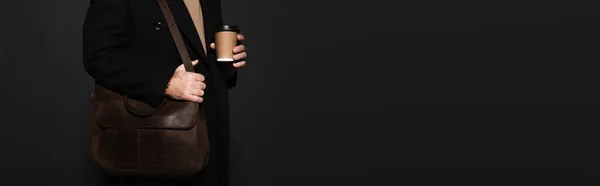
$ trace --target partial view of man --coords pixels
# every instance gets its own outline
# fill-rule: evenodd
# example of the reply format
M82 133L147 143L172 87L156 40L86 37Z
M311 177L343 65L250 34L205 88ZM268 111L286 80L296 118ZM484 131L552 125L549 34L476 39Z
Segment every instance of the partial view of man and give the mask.
M186 72L158 3L154 0L92 0L88 10L83 29L83 48L84 66L87 73L95 79L96 83L106 88L155 107L167 96L174 99L202 103L204 107L211 145L210 157L206 169L195 179L182 181L181 184L210 186L215 185L228 185L228 154L229 110L228 91L236 85L239 68L245 66L246 53L244 45L239 45L234 48L234 63L217 62L214 49L214 32L223 24L220 0L166 0L169 6L180 30L195 67L195 73ZM118 180L114 183L122 184L148 185L141 180ZM239 33L238 38L241 44L245 37ZM175 183L164 183L170 185Z

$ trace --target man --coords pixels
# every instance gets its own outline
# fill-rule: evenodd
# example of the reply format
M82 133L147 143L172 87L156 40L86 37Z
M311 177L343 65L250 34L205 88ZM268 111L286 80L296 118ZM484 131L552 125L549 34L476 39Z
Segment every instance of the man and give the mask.
M211 149L209 161L205 169L194 182L199 181L201 185L227 185L228 151L228 127L229 121L228 90L235 86L237 81L237 69L245 65L246 54L244 45L239 45L234 48L234 63L217 63L214 48L214 33L223 22L222 20L220 0L166 0L178 25L195 67L195 74L185 71L161 10L156 0L92 0L83 27L83 53L85 70L95 79L96 83L106 88L155 107L159 105L165 96L175 99L203 103L209 133ZM243 42L244 38L240 33L238 40Z

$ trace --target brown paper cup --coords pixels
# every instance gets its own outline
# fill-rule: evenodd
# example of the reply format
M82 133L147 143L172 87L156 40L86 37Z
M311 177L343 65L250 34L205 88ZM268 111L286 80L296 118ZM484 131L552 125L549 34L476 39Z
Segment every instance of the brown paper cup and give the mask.
M234 61L233 56L233 49L237 44L237 36L239 32L239 30L234 26L227 25L223 25L218 32L215 33L215 43L216 47L217 61L222 62L232 62Z

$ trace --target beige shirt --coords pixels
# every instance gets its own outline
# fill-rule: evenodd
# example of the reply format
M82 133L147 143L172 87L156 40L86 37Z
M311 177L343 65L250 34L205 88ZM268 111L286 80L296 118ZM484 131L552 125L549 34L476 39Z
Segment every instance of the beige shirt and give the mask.
M205 54L207 50L208 50L206 45L205 38L202 9L199 0L184 0L184 2L190 14L201 41L204 48Z

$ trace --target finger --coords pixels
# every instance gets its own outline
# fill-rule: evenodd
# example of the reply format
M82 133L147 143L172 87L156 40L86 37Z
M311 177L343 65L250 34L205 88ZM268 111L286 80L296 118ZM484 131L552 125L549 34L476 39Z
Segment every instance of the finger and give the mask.
M211 43L210 46L213 50L214 49L217 47L215 47L215 43Z
M200 96L200 97L204 96L204 92L205 94L204 90L200 89L194 89L191 94L196 96Z
M188 85L191 85L191 83L196 81L195 73L189 72L185 72L185 76L184 76L187 81Z
M242 53L236 54L233 56L234 60L238 61L241 60L246 59L247 55L246 52L244 52Z
M198 96L194 96L194 98L193 102L200 103L204 102L203 101L203 98Z
M190 85L190 89L202 89L202 90L206 88L206 85L203 83L199 81L193 81Z
M203 89L202 90L206 89L206 84L202 82L200 82L197 84L197 88L199 89Z
M195 102L197 103L201 103L203 102L203 98L201 97L189 94L186 98L187 101Z
M239 45L235 47L234 46L233 52L236 53L244 52L246 48L245 47L244 45Z
M194 81L190 86L191 89L199 89L204 90L206 88L206 84L203 82L198 81Z
M205 79L205 78L202 74L196 73L191 73L194 80L199 81L204 81Z
M237 68L238 68L242 67L246 65L246 61L243 61L239 62L233 63L233 66Z
M200 62L197 60L195 60L191 62L193 66L195 66Z
M244 41L245 39L244 35L242 34L238 34L237 37L239 41Z

